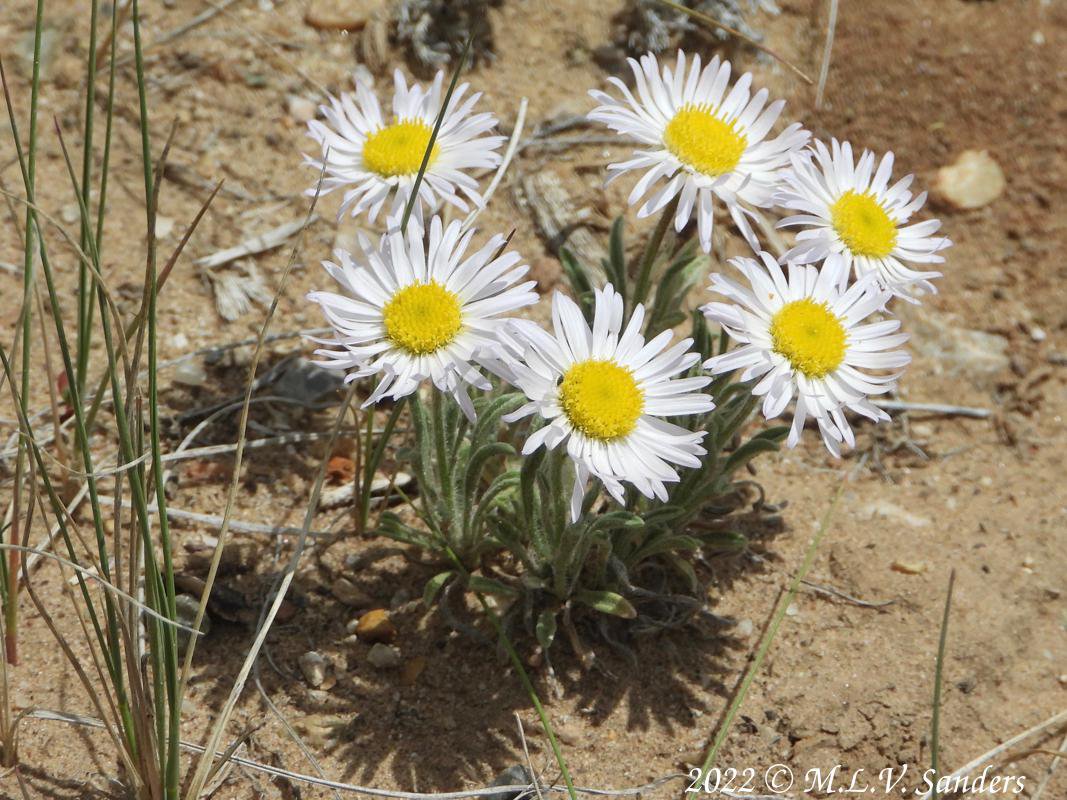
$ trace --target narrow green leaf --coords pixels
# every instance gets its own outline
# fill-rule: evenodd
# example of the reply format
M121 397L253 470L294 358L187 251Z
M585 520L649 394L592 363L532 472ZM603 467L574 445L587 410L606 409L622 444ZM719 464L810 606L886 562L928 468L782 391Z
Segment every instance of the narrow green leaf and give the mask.
M636 610L629 601L617 593L609 591L582 590L576 593L574 597L575 601L583 604L603 613L626 619L634 619L637 615Z
M554 640L557 628L555 611L548 609L541 612L535 627L536 637L543 651L547 652L550 648Z
M519 593L517 589L506 585L496 580L488 578L481 575L473 574L468 577L468 587L473 591L482 594L488 594L509 597L516 597Z
M451 577L455 575L454 570L449 570L439 573L428 580L425 586L423 596L423 604L428 608L432 606L438 594Z

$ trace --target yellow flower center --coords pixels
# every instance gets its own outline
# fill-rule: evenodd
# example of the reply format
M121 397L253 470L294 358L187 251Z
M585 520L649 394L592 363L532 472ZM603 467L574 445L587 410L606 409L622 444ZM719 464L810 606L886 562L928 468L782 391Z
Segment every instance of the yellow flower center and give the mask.
M772 318L770 332L774 351L788 359L794 368L810 378L822 378L836 369L844 359L847 335L843 324L825 303L817 303L809 298L786 303Z
M432 129L421 120L401 119L373 133L366 138L363 149L363 164L366 169L383 177L392 177L416 174L420 168L432 134ZM439 152L439 146L435 143L430 155L428 166L432 165Z
M642 412L644 404L644 395L630 371L610 360L587 360L575 364L567 371L559 387L560 403L567 417L574 427L589 437L603 441L609 441L624 437L633 431Z
M872 257L881 258L890 254L895 246L897 239L897 227L885 210L870 193L860 194L851 190L843 193L830 209L833 227L852 253Z
M687 104L680 109L666 126L663 137L666 148L683 163L704 175L717 176L731 171L737 166L747 147L747 137L737 130L733 122L727 122L717 117L712 106L705 104Z
M423 355L431 353L451 343L462 328L461 306L457 296L436 282L412 284L397 291L383 309L384 325L387 337L399 347L413 355Z

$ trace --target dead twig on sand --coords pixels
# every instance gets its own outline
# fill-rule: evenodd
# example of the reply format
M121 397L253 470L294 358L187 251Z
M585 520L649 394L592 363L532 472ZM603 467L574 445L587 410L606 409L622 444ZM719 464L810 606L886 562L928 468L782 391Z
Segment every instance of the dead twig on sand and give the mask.
M1022 742L1038 734L1067 722L1067 710L1063 710L1042 722L1005 741L974 759L944 778L950 783L956 779L968 776L980 767L996 758ZM919 796L918 800L929 800L933 791L928 791Z
M202 268L211 269L248 256L255 255L280 247L289 238L315 223L320 218L317 214L313 214L308 218L303 218L286 223L271 229L259 235L250 238L235 246L196 260L194 264Z
M978 407L959 406L933 403L914 403L890 400L872 399L871 402L878 407L888 411L910 411L948 416L960 416L978 419L992 418L994 411Z

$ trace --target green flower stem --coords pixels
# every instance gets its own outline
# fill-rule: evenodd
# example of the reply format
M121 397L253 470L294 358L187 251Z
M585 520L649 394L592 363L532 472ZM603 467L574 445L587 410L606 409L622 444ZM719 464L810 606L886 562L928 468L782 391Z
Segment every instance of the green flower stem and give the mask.
M373 479L382 459L386 448L405 405L406 398L401 398L395 402L391 413L387 420L384 428L378 439L372 453L369 447L371 437L373 418L373 411L367 410L368 423L367 427L368 435L363 457L363 473L361 489L360 509L361 521L360 530L366 532L368 523Z
M663 240L678 206L680 195L676 195L663 210L655 229L647 244L640 263L639 273L632 300L632 307L644 302L648 295L651 284L652 269L660 250Z

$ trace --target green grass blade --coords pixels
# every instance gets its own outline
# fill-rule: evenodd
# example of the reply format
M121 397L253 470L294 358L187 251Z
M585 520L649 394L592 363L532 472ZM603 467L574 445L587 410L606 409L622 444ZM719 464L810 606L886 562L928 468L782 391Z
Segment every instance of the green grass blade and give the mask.
M436 119L420 167L413 183L411 192L404 210L400 227L400 231L406 231L408 221L418 197L419 190L441 127L459 78L469 54L473 41L473 33L468 39L460 56Z
M932 787L932 800L938 800L939 795L937 783L939 773L940 749L940 715L943 679L943 672L949 620L955 579L955 569L950 572L943 614L936 661L931 726L931 766L933 774Z

